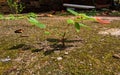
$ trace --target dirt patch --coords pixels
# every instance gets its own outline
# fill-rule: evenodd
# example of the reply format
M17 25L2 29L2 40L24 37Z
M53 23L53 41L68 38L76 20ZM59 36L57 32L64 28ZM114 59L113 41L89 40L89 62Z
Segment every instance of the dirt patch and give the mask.
M85 24L91 26L92 30L88 30L81 28L80 33L76 33L72 24L68 29L71 31L66 35L67 39L65 41L66 46L65 48L61 48L60 36L59 34L64 31L66 24L66 19L69 17L61 17L57 16L55 17L41 17L37 18L39 21L47 25L47 31L50 31L51 35L44 35L44 29L41 29L35 26L30 25L27 20L23 19L24 20L1 20L0 31L1 36L0 37L0 51L2 54L1 53L0 57L4 57L9 56L12 60L8 66L10 67L6 68L7 63L6 65L0 65L1 66L5 68L5 69L0 70L1 73L4 72L4 74L8 75L34 75L47 75L51 73L51 75L58 75L58 74L62 75L66 75L76 74L77 72L81 72L77 75L81 74L85 75L86 74L96 75L100 72L101 75L104 74L104 69L106 74L106 71L108 75L116 69L115 71L119 73L118 66L119 61L115 60L112 59L112 54L116 49L116 51L120 49L118 45L119 45L119 40L113 37L102 36L98 35L99 28L101 31L106 31L106 32L110 34L119 34L117 31L119 31L119 23L118 21L114 22L107 26L96 23L89 21L91 22L86 21ZM15 33L16 29L17 31L19 29L23 29L23 33ZM62 60L58 61L57 62L57 57L62 57ZM104 64L100 61L104 61L105 64ZM64 55L64 52L68 52L67 54L65 53ZM112 71L108 73L108 70ZM117 33L112 33L110 32L115 32L114 31ZM103 28L107 28L103 30L102 30ZM110 68L110 69L107 68L111 67ZM110 28L111 25L111 30ZM91 68L93 69L88 69Z
M100 18L102 19L111 20L109 21L116 20L120 20L120 17L113 17L101 16L95 16Z
M112 29L107 29L103 31L98 32L98 34L107 35L120 36L120 29L118 28L110 28Z

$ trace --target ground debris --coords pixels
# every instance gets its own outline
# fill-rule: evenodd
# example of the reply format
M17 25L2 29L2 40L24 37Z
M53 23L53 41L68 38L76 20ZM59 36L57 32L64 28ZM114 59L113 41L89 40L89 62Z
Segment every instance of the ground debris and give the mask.
M70 53L66 52L63 54L67 55Z
M57 57L58 62L59 61L63 59L62 57Z
M116 28L110 28L112 29L108 29L103 31L98 32L98 34L107 35L120 36L120 29Z
M19 29L14 31L16 33L23 33L24 30L23 29Z
M120 53L116 54L114 54L113 57L119 59L120 59Z
M8 55L7 58L1 59L0 60L2 62L7 62L11 60L11 59Z

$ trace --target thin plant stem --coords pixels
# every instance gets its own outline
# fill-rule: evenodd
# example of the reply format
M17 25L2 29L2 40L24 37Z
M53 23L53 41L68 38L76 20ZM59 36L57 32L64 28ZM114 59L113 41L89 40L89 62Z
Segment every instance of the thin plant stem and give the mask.
M66 29L65 32L63 32L61 39L62 47L63 47L67 46L65 44L66 38L66 34L69 32L67 32L70 25L68 23L67 26L64 28Z

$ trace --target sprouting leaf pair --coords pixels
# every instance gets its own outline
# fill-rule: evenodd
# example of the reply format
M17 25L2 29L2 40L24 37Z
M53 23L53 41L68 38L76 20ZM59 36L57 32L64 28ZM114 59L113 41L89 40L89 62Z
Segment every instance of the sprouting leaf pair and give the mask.
M81 27L89 27L81 23L77 22L73 21L75 20L69 19L68 18L67 23L70 24L74 25L77 32L79 32Z
M95 18L88 16L87 15L82 13L80 14L71 9L68 9L66 10L77 17L77 20L81 20L79 21L84 20L95 20Z
M68 19L67 22L69 24L73 24L74 25L77 32L79 32L81 27L88 27L88 26L81 23L79 22L87 19L91 19L94 20L92 18L84 14L80 14L70 9L68 9L66 10L77 17L73 20L72 19Z

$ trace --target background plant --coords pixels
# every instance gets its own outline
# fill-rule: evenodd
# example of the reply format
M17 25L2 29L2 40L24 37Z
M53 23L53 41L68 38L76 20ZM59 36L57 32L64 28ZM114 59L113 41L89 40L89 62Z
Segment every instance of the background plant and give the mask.
M36 26L40 28L46 28L46 25L43 24L36 19L37 17L38 16L34 13L29 13L25 16L15 16L12 14L9 15L5 17L4 15L0 14L0 19L3 20L14 20L23 19L27 19L30 24L31 22L31 24ZM44 32L47 33L48 35L48 32Z
M13 0L7 0L7 2L12 12L17 14L18 13L22 12L25 7L24 7L23 3L17 2Z

